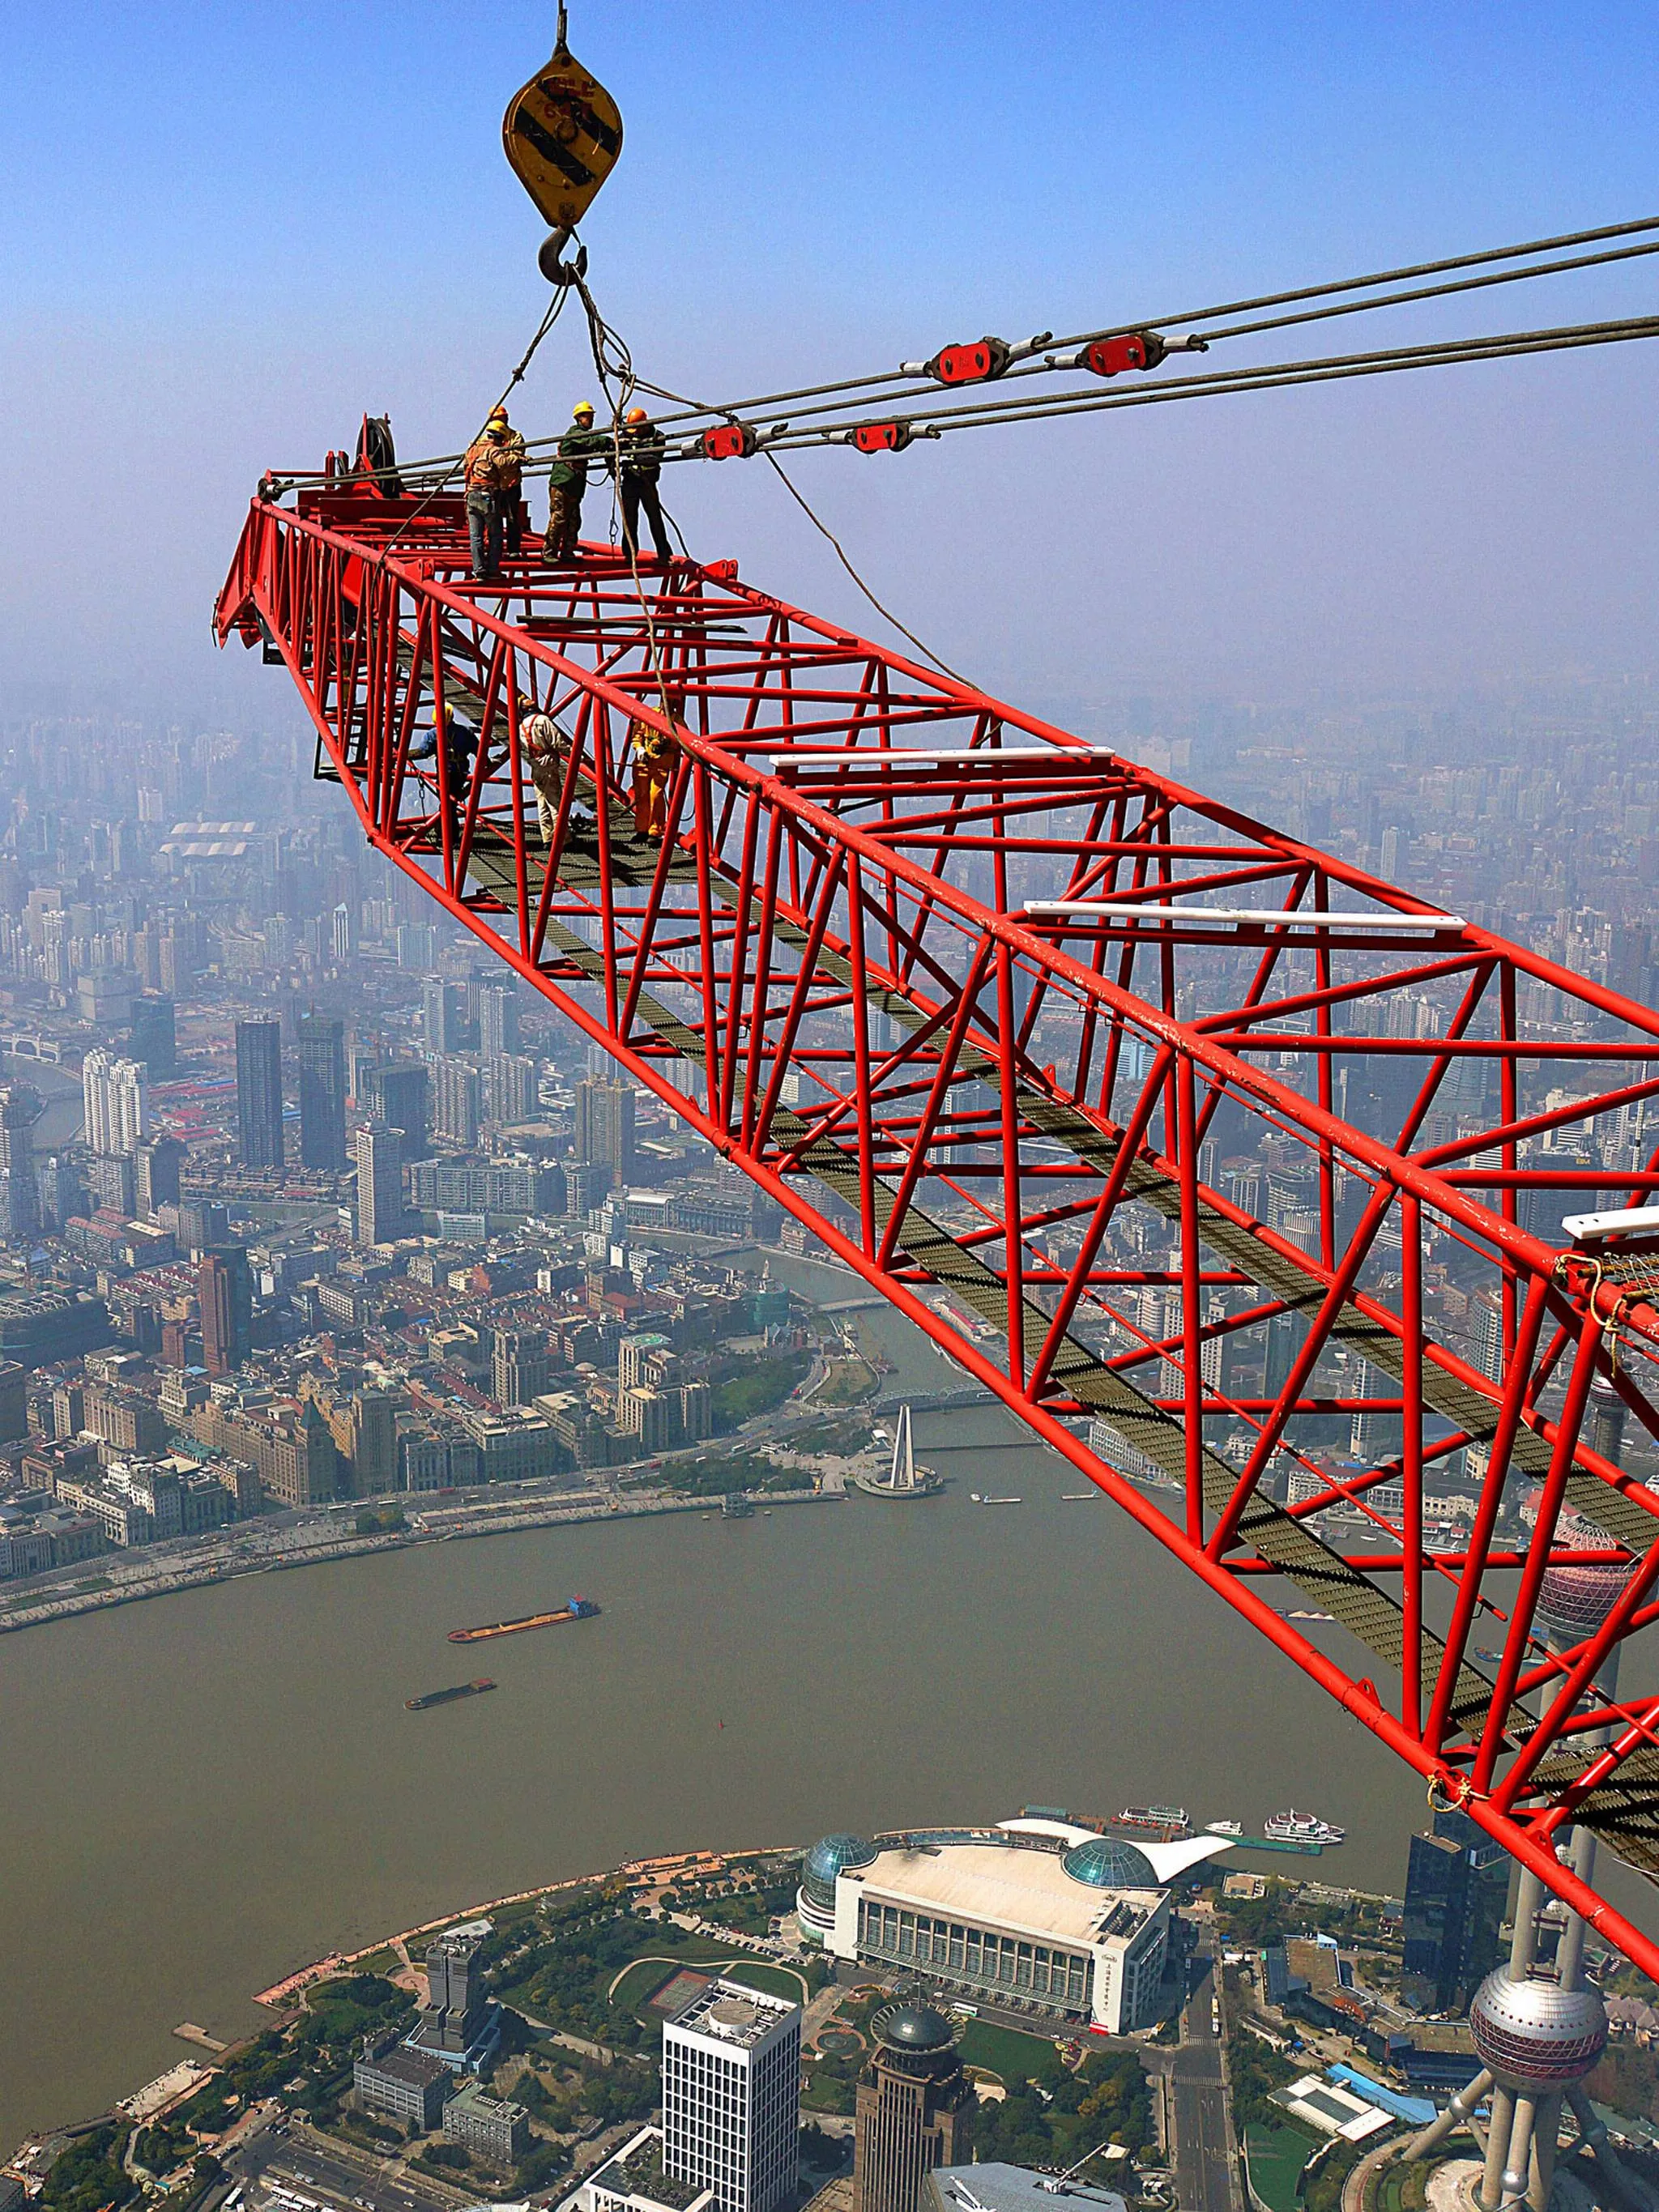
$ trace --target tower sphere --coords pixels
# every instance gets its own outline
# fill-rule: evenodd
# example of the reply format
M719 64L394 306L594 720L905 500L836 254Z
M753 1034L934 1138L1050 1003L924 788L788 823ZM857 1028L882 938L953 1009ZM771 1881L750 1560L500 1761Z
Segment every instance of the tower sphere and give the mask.
M1547 1568L1541 1581L1537 1609L1544 1627L1565 1639L1577 1642L1595 1634L1601 1626L1626 1587L1632 1570L1627 1563L1560 1562Z
M1607 2017L1600 1994L1591 1986L1569 1990L1537 1980L1510 1980L1504 1968L1498 1968L1482 1982L1470 2007L1470 2027L1478 2052L1500 2086L1516 2094L1540 2094L1575 2085L1590 2072L1604 2049L1607 2034Z

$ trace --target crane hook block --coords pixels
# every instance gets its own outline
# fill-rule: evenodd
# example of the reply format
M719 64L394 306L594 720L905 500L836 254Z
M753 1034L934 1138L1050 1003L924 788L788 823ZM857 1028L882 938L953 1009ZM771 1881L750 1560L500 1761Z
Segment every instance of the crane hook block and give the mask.
M1006 342L988 335L975 343L945 347L923 366L923 373L947 386L993 380L1003 374L1009 363L1010 349Z
M1148 370L1159 366L1169 349L1161 335L1152 331L1123 332L1091 343L1085 350L1075 365L1105 379L1126 370Z
M910 423L901 419L857 425L848 434L848 441L862 453L871 454L884 452L896 453L903 451L912 441L913 434Z
M580 222L620 156L623 133L620 112L609 93L569 52L562 34L553 56L513 97L503 117L502 137L507 161L542 216L556 230L568 234Z
M752 457L757 449L757 435L752 425L741 422L730 422L703 432L701 443L704 457L714 460Z

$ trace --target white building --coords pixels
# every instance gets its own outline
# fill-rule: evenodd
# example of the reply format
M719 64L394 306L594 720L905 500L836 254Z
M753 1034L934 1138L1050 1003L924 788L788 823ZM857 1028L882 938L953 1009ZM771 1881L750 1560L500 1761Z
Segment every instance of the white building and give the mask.
M1188 1868L1231 1848L1229 1839L1208 1835L1170 1844L1127 1841L1060 1821L1022 1820L986 1828L914 1832L868 1842L846 1836L828 1838L807 1852L797 1905L802 1935L848 1962L900 1970L930 1982L941 1995L1009 2004L1117 2035L1155 2021L1171 1917L1167 1883Z
M95 1152L108 1155L134 1152L140 1139L149 1133L146 1074L142 1063L116 1056L100 1048L87 1053L82 1066L84 1136L88 1147Z
M713 2191L716 2212L769 2212L793 2205L797 2184L800 2075L800 2007L724 1978L711 1982L665 2027L662 2063L664 2169L681 2185Z

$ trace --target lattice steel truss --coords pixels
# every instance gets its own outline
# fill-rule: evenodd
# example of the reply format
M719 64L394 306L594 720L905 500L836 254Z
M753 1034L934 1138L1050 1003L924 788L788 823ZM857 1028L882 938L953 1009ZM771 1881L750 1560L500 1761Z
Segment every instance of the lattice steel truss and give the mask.
M1560 1213L1659 1188L1645 1102L1659 1092L1659 1015L1170 781L741 584L733 563L631 571L605 547L560 570L518 561L501 586L469 580L459 501L387 499L345 485L301 494L298 513L256 500L216 611L216 626L287 665L317 728L319 774L342 783L371 842L1389 1747L1652 1974L1659 1950L1557 1858L1571 1823L1594 1826L1635 1867L1659 1875L1659 1695L1604 1686L1608 1656L1658 1614L1659 1498L1639 1477L1656 1413L1659 1246L1565 1249ZM1537 1610L1546 1567L1568 1560L1629 1568L1604 1628L1547 1649ZM550 851L539 835L520 732L532 708L550 711L570 740ZM659 841L635 826L633 772L646 730L672 734ZM447 750L411 761L411 744L446 708L477 730L477 768L450 787ZM1358 1643L1344 1664L1286 1616L1298 1595Z

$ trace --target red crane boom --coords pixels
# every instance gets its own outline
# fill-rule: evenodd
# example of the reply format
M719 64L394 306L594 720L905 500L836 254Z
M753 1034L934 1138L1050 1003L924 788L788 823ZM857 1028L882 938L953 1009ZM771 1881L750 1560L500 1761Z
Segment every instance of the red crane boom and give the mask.
M318 774L342 784L372 844L885 1297L1382 1741L1653 1975L1659 1949L1557 1858L1563 1832L1586 1825L1644 1873L1659 1875L1659 1697L1608 1688L1605 1662L1658 1613L1659 1497L1619 1464L1624 1422L1658 1436L1659 1243L1565 1243L1553 1228L1565 1204L1659 1190L1659 1158L1630 1150L1659 1083L1659 1015L1185 787L738 582L734 563L631 569L604 546L562 569L520 560L504 585L471 581L459 499L387 497L352 481L301 490L297 512L254 501L215 619L288 667L316 727ZM1547 1569L1616 1568L1613 1611L1568 1638L1539 1613ZM550 842L539 834L522 731L532 711L561 726L565 765ZM1273 1603L1287 1584L1371 1655L1350 1672ZM452 713L477 731L475 752L417 742ZM1359 1463L1314 1457L1310 1434L1354 1434ZM1460 1468L1469 1510L1454 1523L1434 1481Z

